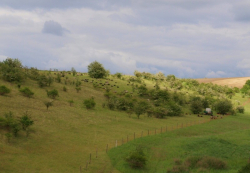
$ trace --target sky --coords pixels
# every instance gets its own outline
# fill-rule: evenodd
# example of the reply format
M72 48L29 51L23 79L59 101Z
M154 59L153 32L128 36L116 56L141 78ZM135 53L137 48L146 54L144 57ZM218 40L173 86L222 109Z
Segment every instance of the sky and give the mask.
M156 73L161 72L166 75L173 74L179 78L241 77L250 75L250 0L244 0L129 0L50 0L0 0L0 61L4 61L7 57L19 59L24 66L33 67L43 70L56 69L69 71L73 67L80 72L87 72L87 66L94 61L98 61L112 73L133 74L135 70Z

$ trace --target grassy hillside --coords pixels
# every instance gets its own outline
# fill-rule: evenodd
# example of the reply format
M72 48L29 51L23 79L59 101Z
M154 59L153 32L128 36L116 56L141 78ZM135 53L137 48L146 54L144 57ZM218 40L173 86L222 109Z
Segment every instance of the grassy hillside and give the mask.
M203 132L203 128L208 128L204 123L209 121L210 116L199 117L191 113L190 107L190 98L194 96L198 96L204 99L206 92L211 102L218 98L226 98L224 92L231 88L228 88L210 84L204 85L188 79L175 79L174 75L166 79L163 74L154 75L147 73L142 73L137 72L138 77L127 76L123 76L119 79L114 74L105 79L92 79L86 74L79 74L75 76L67 72L55 72L41 71L37 74L40 79L43 73L55 81L49 86L39 87L36 76L32 76L31 69L19 69L21 71L25 70L27 77L22 83L10 82L0 79L0 86L5 86L11 89L11 93L4 95L0 95L0 117L11 111L16 119L20 118L26 111L34 122L30 129L29 137L24 131L20 132L17 137L13 137L8 141L6 134L9 128L0 128L0 149L1 155L0 170L5 173L20 172L34 173L35 172L81 172L124 172L123 168L116 163L117 160L122 163L119 153L126 153L130 151L122 147L134 145L133 140L138 141L145 140L150 145L162 147L160 140L163 136L154 134L163 133L188 126L194 126L185 128L188 130L194 128L194 134L204 136ZM110 94L117 100L121 98L132 101L135 104L141 101L146 102L156 116L159 113L164 114L164 118L159 118L151 117L144 113L138 119L134 111L131 115L124 111L119 111L118 109L110 110L107 106L107 99L104 95L108 88L110 88ZM60 96L53 100L53 105L47 109L44 103L53 99L47 97L47 91L58 90ZM34 92L34 96L30 98L24 96L19 92L18 84L23 88L28 87ZM171 111L170 107L163 107L171 103L171 104L182 108L182 112L171 117L168 115ZM88 109L84 106L83 100L93 98L96 103L95 109ZM243 98L238 94L233 99L234 104L246 102L247 98ZM170 166L171 162L165 163L174 157L172 152L172 156L162 162L164 169ZM117 150L111 150L109 154L111 158L111 160L105 151L129 142ZM156 170L156 166L153 161L148 167L148 171ZM76 90L76 81L81 81L79 93ZM168 132L164 135L169 135L176 139L175 132ZM145 96L141 93L146 87L148 91ZM162 151L154 150L150 151L152 155ZM168 97L168 101L160 99L164 96ZM73 100L75 102L70 106L69 100ZM140 138L148 135L149 133L152 137ZM178 155L177 150L173 150L174 154ZM131 170L126 168L125 172L131 172ZM34 74L38 73L35 69ZM58 77L61 79L59 83Z
M156 130L166 126L170 127L179 124L201 120L197 116L191 115L160 119L149 117L142 115L139 120L134 113L129 117L127 113L120 111L112 111L101 106L106 101L104 95L104 90L101 88L94 88L92 83L82 81L81 90L78 94L75 89L75 85L63 84L67 76L71 82L77 79L71 75L67 73L60 83L54 82L50 87L40 88L36 81L28 79L21 85L21 88L28 87L35 93L32 99L25 97L20 93L16 84L7 82L0 80L0 85L4 85L11 89L11 93L5 96L0 96L1 107L0 114L2 116L7 112L12 111L15 117L21 117L27 110L35 124L31 127L31 134L27 138L24 132L20 133L17 138L12 137L9 144L5 136L6 130L1 128L1 138L0 145L1 157L0 170L7 173L16 172L78 172L80 167L85 167L91 152L93 156L98 149L98 158L93 158L92 162L88 167L88 172L108 172L115 171L105 151L108 143L110 148L115 146L116 140L118 140L118 145L122 143L122 138L132 140L135 132L136 137L142 136L140 132L150 130L152 134ZM53 101L53 106L47 110L44 104L44 101L52 100L47 97L46 90L51 90L56 88L59 92L59 97ZM120 88L112 89L112 92L116 91L119 92L125 90L132 91L131 86L127 85L127 81L114 78L110 83L119 85ZM83 100L93 96L97 104L94 110L87 110L83 105ZM79 80L90 78L86 75L78 76ZM75 101L72 107L67 101L72 99ZM153 82L147 81L148 87L153 87ZM62 91L64 86L68 89L67 92ZM104 82L104 80L94 80L98 82Z

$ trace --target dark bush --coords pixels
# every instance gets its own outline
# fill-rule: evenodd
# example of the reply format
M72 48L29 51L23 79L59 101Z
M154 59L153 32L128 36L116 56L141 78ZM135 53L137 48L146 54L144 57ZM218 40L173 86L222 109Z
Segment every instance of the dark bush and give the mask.
M1 86L0 87L0 95L4 95L10 93L10 89L3 85Z
M250 171L250 162L248 163L239 170L238 173L249 173Z
M141 147L137 147L135 151L131 152L127 158L126 157L126 162L128 163L131 168L140 169L144 168L146 165L147 160L146 156Z
M245 110L243 106L239 106L238 105L237 110L239 113L244 113Z
M47 96L53 99L54 99L59 96L58 91L55 89L54 89L50 91L47 90Z
M89 109L93 109L94 108L96 104L93 98L88 99L84 100L84 102L83 102L86 108Z
M34 92L33 92L27 87L24 88L19 90L24 96L29 98L33 96L34 94Z

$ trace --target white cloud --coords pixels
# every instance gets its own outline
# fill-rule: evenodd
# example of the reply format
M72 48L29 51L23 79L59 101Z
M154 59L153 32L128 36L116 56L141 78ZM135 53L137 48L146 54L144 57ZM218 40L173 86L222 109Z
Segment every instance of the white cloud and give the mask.
M209 71L206 75L207 78L214 78L225 77L226 75L226 73L222 71L218 71L214 72L215 71Z

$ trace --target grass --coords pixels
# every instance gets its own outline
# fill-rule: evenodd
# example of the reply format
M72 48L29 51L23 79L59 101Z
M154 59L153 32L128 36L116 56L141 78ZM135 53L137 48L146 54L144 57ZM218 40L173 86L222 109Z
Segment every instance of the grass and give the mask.
M109 155L114 166L121 172L166 172L167 170L172 169L175 164L174 158L175 159L183 161L190 157L195 156L205 157L206 156L218 158L227 163L227 169L223 170L209 169L210 168L202 169L192 169L192 172L229 172L236 173L241 167L245 166L249 157L249 151L250 145L248 141L250 132L250 126L249 128L250 118L249 114L241 115L236 116L231 116L218 120L214 120L207 123L180 129L159 135L137 139L136 141L120 146L109 151ZM131 169L127 164L124 159L137 145L143 146L147 154L148 161L147 166L144 170L139 170Z
M58 83L54 82L50 87L40 88L35 81L27 80L20 88L28 87L35 95L31 98L24 97L20 92L16 84L5 82L0 79L0 85L4 85L11 89L11 93L5 96L0 96L0 116L7 112L12 111L16 117L22 116L24 112L28 111L35 123L31 127L31 132L28 138L23 131L17 138L12 138L9 144L7 142L4 129L0 129L0 167L1 173L24 172L29 173L58 172L62 173L75 172L79 172L81 165L83 172L90 155L92 153L92 161L88 168L88 172L121 172L114 166L106 152L107 143L110 149L116 145L116 139L119 147L124 139L124 143L128 135L129 140L133 140L134 132L137 138L141 137L141 132L144 137L149 129L150 134L154 134L156 128L159 134L162 126L165 131L166 125L169 130L176 128L177 122L179 127L202 120L194 115L186 115L182 117L176 117L163 119L149 118L145 115L140 116L140 120L133 114L130 118L125 112L115 111L111 111L101 105L105 102L104 91L106 91L101 88L94 89L92 83L86 83L82 81L81 89L78 94L75 89L75 85L64 84L65 78L62 78L62 82ZM125 80L114 79L109 83L118 85L120 88L111 88L113 93L127 90L132 93L131 85L128 86ZM44 102L52 99L47 97L46 90L58 89L60 96L53 101L53 106L49 107L48 112ZM92 97L93 96L96 102L96 106L94 110L87 110L83 105L83 101ZM188 136L199 133L196 130L191 133L179 130L177 131ZM78 77L80 80L90 78L86 75ZM66 74L70 81L76 80L74 77ZM162 154L161 150L156 150L156 156ZM153 87L153 83L147 82L148 87ZM73 100L74 104L70 107L69 100ZM155 139L162 138L162 135L156 135ZM98 158L95 158L96 149L98 149ZM67 86L67 92L63 91L63 86ZM106 80L97 80L98 84ZM144 138L150 143L150 138ZM202 117L208 121L209 117ZM173 137L174 133L167 133ZM201 126L197 124L197 128Z

